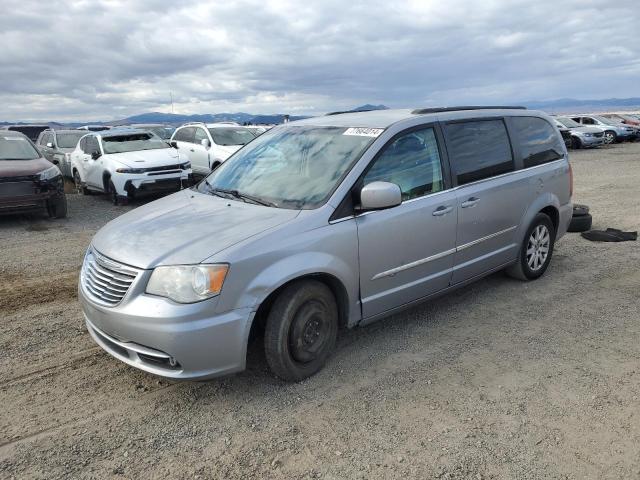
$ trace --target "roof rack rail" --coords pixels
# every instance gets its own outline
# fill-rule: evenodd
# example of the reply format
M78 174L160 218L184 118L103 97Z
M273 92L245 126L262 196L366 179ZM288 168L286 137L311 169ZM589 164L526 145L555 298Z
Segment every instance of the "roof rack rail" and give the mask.
M325 116L330 116L343 114L352 113L357 113L375 111L380 110L378 109L363 109L361 110L355 110L341 111L331 112L326 114Z
M528 109L524 106L457 106L453 107L442 107L428 108L416 109L411 112L413 114L427 114L449 112L455 111L472 110L485 110L496 109L519 110L524 110Z
M195 121L192 121L184 123L180 126L191 125L201 125L205 124L205 122Z

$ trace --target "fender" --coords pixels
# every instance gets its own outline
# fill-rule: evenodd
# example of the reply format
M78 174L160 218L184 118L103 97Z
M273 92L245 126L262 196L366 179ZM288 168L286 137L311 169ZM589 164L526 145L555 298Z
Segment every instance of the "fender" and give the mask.
M534 201L530 203L521 220L518 228L516 232L516 238L520 246L524 240L524 236L532 221L536 214L545 208L550 206L555 208L559 213L561 209L560 206L560 202L557 196L549 192L544 192L536 197Z

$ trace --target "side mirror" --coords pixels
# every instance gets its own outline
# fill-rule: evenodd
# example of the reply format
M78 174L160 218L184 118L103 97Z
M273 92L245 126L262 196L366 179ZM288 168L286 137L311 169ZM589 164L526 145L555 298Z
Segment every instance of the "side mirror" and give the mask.
M169 142L170 146L176 149L178 149L179 148L177 142L178 141L173 140Z
M398 185L390 182L385 182L377 181L368 184L363 187L360 192L360 210L379 210L394 207L402 203L401 189Z
M210 143L208 139L202 139L201 142L200 142L203 147L207 149L210 147Z
M47 148L53 148L54 146L52 142L48 142L46 145Z
M97 151L96 151L91 154L91 158L94 160L96 160L101 157L101 153Z

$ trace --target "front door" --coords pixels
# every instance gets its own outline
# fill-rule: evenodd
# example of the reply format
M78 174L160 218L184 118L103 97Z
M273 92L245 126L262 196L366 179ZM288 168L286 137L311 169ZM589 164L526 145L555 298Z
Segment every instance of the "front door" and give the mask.
M95 159L91 156L95 152L101 153L97 138L93 136L86 137L86 144L85 149L83 152L83 162L85 169L87 186L88 185L102 189L106 188L103 184L102 177L103 170L102 166L103 162L103 157L101 156Z
M384 210L366 212L357 217L360 269L360 281L363 318L376 315L439 291L449 286L455 249L456 223L455 193L447 188L443 174L443 166L435 130L430 125L401 134L387 144L373 162L362 180L362 186L378 180L395 183L401 187L403 203L396 207Z
M207 140L211 142L208 137L207 132L201 127L197 127L195 132L193 144L190 147L189 157L192 164L193 172L199 175L208 175L210 172L210 148L206 148L201 144L202 140Z

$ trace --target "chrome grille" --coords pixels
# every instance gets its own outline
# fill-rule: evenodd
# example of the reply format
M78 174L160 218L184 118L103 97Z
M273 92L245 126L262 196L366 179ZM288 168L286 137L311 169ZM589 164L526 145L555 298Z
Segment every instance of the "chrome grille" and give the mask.
M130 266L121 264L102 255L93 250L89 250L86 255L82 269L81 278L83 289L98 301L110 306L116 306L123 298L140 271Z

